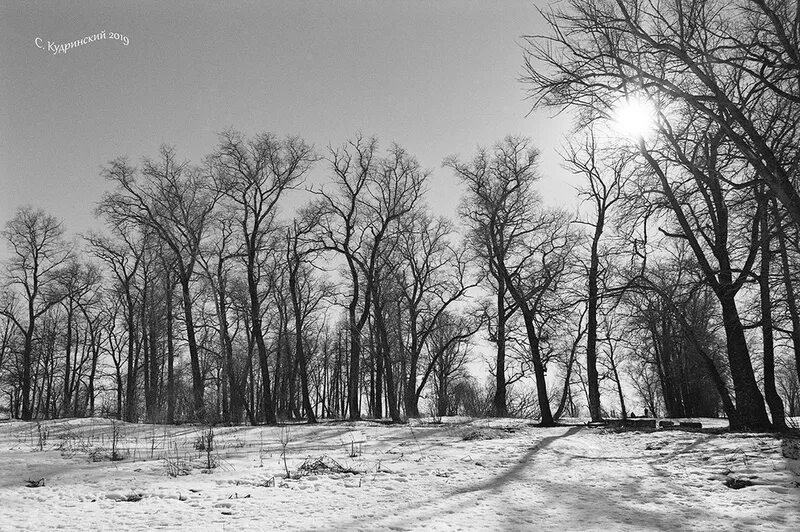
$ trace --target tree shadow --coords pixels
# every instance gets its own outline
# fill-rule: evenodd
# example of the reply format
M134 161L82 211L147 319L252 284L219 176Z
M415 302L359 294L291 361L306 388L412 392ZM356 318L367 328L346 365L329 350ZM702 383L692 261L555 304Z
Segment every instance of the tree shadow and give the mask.
M443 493L437 498L430 499L424 503L425 510L421 512L420 503L416 501L396 509L396 515L386 517L384 523L372 522L370 528L406 529L410 525L419 526L425 521L446 512L446 507L439 506L440 503L447 503L459 508L461 504L452 498L464 495L478 493L484 491L497 491L505 485L519 479L532 458L537 453L553 444L557 440L571 436L585 427L579 426L573 426L563 433L546 437L533 445L515 465L505 470L500 474L484 482L467 487ZM350 520L349 522L333 526L331 530L348 530L358 528L364 524L357 520ZM414 521L410 521L412 512Z
M557 440L568 437L580 431L584 427L578 426L573 426L562 434L546 437L531 447L526 453L515 465L496 476L483 483L462 488L451 493L450 495L457 495L475 492L488 491L497 491L504 485L519 479L522 473L534 455L549 446Z

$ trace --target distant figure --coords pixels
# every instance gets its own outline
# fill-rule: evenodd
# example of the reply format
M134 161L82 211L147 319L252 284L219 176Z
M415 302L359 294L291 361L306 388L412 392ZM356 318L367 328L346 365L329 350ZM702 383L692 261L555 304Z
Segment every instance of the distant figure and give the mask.
M644 417L648 417L648 410L646 407L644 410Z
M631 418L635 418L636 416L634 412L632 410L629 416Z

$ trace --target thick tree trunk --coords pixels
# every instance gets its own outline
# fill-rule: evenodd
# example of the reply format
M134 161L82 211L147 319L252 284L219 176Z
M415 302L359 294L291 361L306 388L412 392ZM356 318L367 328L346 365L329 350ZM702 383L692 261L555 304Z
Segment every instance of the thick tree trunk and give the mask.
M725 329L727 344L727 352L735 391L737 412L743 429L750 430L768 430L772 428L764 405L764 399L757 385L750 359L743 327L741 323L733 294L722 292L718 294L722 309L723 324Z
M380 346L376 351L376 355L374 377L374 404L373 408L374 416L379 419L383 417L383 408L384 380L383 376L385 363L383 350Z
M549 397L547 391L546 376L539 348L539 339L532 318L523 312L523 317L529 342L531 349L531 355L536 379L537 391L537 395L540 411L541 421L540 425L546 427L555 425L549 402Z
M123 379L120 367L116 367L116 385L117 405L117 409L116 416L118 420L123 420L123 387L124 389Z
M228 329L227 310L225 290L221 285L218 294L218 317L220 341L220 346L225 358L225 374L226 386L229 391L229 406L224 406L227 412L226 421L237 423L241 421L242 410L241 406L240 395L237 390L237 380L233 360L233 350L232 343ZM221 278L218 282L222 283Z
M151 380L151 358L153 355L150 332L150 324L148 318L148 310L154 310L148 308L149 302L147 283L146 280L142 289L142 297L140 308L139 316L141 327L141 350L143 354L142 360L145 408L145 418L148 422L155 423L154 414L154 405L152 389L154 384ZM145 270L144 274L145 280L147 277L147 273Z
M417 386L417 374L419 353L417 347L417 334L413 316L412 315L410 326L411 339L410 352L410 359L407 370L408 374L405 382L404 399L406 414L407 418L419 418L420 416L418 401Z
M157 350L157 317L155 313L151 311L149 321L149 335L150 357L150 401L151 407L149 414L151 422L163 422L163 418L160 417L159 412L160 408L158 402L159 391L161 387L159 380L160 369L158 357L156 356Z

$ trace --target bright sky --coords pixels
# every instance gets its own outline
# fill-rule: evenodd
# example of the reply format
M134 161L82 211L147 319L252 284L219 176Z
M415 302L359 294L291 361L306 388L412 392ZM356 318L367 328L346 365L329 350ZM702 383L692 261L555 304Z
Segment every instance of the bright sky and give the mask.
M534 6L548 4L547 0L468 1L452 0L246 2L130 1L23 2L0 0L0 223L4 225L18 206L32 203L64 219L71 235L97 226L92 210L107 184L98 174L102 165L121 154L138 161L142 155L155 155L161 142L175 145L181 157L197 161L214 148L216 132L231 126L250 134L261 131L301 135L321 151L329 144L338 145L358 131L379 136L383 147L396 140L433 171L429 201L437 212L453 215L460 193L451 171L440 167L443 158L454 153L469 158L478 146L491 144L509 133L527 134L542 151L543 193L548 202L574 206L573 179L562 169L556 151L566 131L565 120L529 115L523 85L517 81L522 72L521 35L542 32L542 20ZM105 31L108 37L55 55L48 48ZM109 38L113 31L127 37L129 44Z

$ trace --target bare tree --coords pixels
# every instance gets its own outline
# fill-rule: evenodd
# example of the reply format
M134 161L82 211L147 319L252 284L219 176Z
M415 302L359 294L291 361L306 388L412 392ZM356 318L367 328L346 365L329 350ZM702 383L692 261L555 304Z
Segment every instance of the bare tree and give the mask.
M379 258L384 251L385 240L399 220L412 211L421 196L426 173L420 167L419 163L400 146L393 145L385 157L378 156L377 139L359 136L338 149L331 149L328 160L334 175L335 193L322 189L313 191L320 198L313 207L320 212L317 237L323 249L335 252L344 260L351 292L347 310L349 330L348 406L350 420L360 419L361 390L359 384L362 347L362 332L369 318Z
M113 192L105 194L98 207L98 212L106 216L111 223L131 222L156 235L170 250L175 259L175 267L182 292L184 318L191 366L193 397L192 419L204 419L204 389L192 305L191 285L202 241L207 229L207 220L214 208L217 199L203 173L184 162L178 162L174 149L162 145L158 160L144 159L141 170L131 166L124 157L110 162L103 172L104 176L117 186Z
M100 282L100 275L98 270L94 265L82 263L72 259L62 269L61 280L64 296L62 303L66 314L64 351L65 357L64 366L62 406L61 413L68 416L73 404L73 395L76 390L77 377L81 366L73 355L73 348L77 356L77 350L80 340L78 336L78 320L84 315L87 308L97 302L92 298L98 295L96 290Z
M32 419L31 399L32 385L31 373L32 367L33 342L38 320L66 297L61 286L61 268L71 256L71 249L63 240L64 231L63 224L54 217L41 210L23 206L6 225L2 232L3 237L8 241L12 254L7 265L8 277L10 285L17 288L24 310L18 315L10 311L10 307L3 307L2 312L16 327L23 336L22 365L22 409L21 416L24 421Z
M206 277L213 300L221 353L224 359L223 372L223 389L229 390L230 398L229 404L223 400L223 418L228 422L240 422L242 417L244 397L240 384L241 379L234 364L233 345L228 317L229 295L229 286L232 274L232 265L239 256L239 246L234 237L234 220L225 214L218 216L213 225L214 233L198 258Z
M119 295L126 325L127 353L127 384L124 415L122 411L122 402L118 403L119 413L125 421L135 421L136 406L135 402L136 378L138 366L138 356L136 348L136 316L140 302L136 287L136 279L144 252L144 239L133 230L129 231L124 225L118 227L115 236L111 237L94 234L87 237L91 253L103 262L109 270L110 269L115 280L115 286L111 289ZM110 329L106 335L110 337L114 331Z
M616 206L622 198L628 176L627 159L619 156L619 151L615 154L604 152L599 144L594 130L590 128L582 144L569 144L565 157L568 167L574 172L584 176L586 183L580 194L594 211L594 218L585 222L592 230L587 271L587 324L586 363L588 394L588 405L592 422L602 421L600 397L600 389L597 366L598 350L598 311L607 295L603 288L607 285L609 248L604 241L604 233Z
M564 212L543 210L533 185L538 177L536 170L537 152L531 148L527 139L516 137L508 137L496 145L492 153L482 149L471 163L461 163L455 158L447 160L446 164L455 170L467 186L467 195L462 209L463 215L471 223L473 233L483 248L490 250L489 257L519 309L525 326L531 363L534 369L542 426L554 425L545 376L545 361L542 355L542 331L547 320L552 318L553 295L559 287L568 265L568 259L577 240L571 232L568 218Z
M800 112L800 94L797 82L798 37L795 30L799 14L786 3L756 0L729 3L722 0L671 0L667 2L641 2L637 0L618 0L600 3L587 0L570 0L563 9L555 8L544 16L551 30L548 36L527 37L526 79L531 85L531 97L535 103L554 106L575 105L593 115L607 113L620 99L643 90L663 107L684 106L715 124L752 168L756 177L764 182L796 224L800 224L800 194L796 186L798 119Z
M457 415L459 406L458 384L468 379L469 375L466 368L470 357L470 350L469 337L464 335L464 327L468 320L445 313L441 315L439 327L431 335L428 351L430 355L432 370L432 384L434 399L434 409L437 416Z
M263 255L270 252L269 242L278 202L285 191L300 184L316 159L312 147L299 138L290 136L283 141L268 133L257 135L248 141L240 132L227 131L220 134L220 142L216 152L210 158L210 168L216 187L230 205L238 221L241 234L250 306L250 326L259 357L264 394L264 421L269 424L276 423L275 409L270 394L270 378L267 351L261 320L263 296L259 289L262 273Z
M630 354L651 365L657 373L667 416L676 417L716 415L721 401L732 427L741 426L739 414L729 391L730 369L725 351L725 328L716 295L707 285L690 249L685 243L679 241L668 247L657 263L638 273L625 295L625 304L629 310L629 326L633 337L638 329L640 349L630 348Z
M420 357L431 335L446 325L440 320L457 302L462 302L468 291L477 285L477 281L470 280L467 269L466 249L459 249L451 242L452 227L450 222L442 218L433 218L422 212L417 212L406 220L400 233L399 255L401 276L400 285L403 296L403 305L407 318L408 351L409 359L407 368L408 376L405 386L405 400L406 416L419 417L418 401L425 384L425 379L418 385ZM427 378L430 368L422 368L422 372Z
M614 105L631 98L650 101L658 115L658 139L636 139L639 155L645 160L679 226L666 232L675 238L687 239L708 282L720 301L725 326L729 361L736 392L739 427L764 428L771 426L756 382L735 297L750 276L759 248L759 222L766 207L753 193L762 184L795 224L800 223L800 196L796 184L799 97L796 80L797 38L791 28L796 27L798 12L784 3L755 1L737 2L686 0L652 3L624 0L602 3L574 0L564 9L556 9L546 16L551 30L548 36L530 38L526 66L535 104L578 107L584 123L613 113ZM775 417L780 418L780 409L771 386L767 385Z
M309 359L311 354L306 347L306 339L311 333L309 326L322 303L333 296L333 288L329 283L314 277L312 269L312 261L318 251L313 240L313 229L317 222L311 210L309 216L294 220L286 230L286 262L288 270L288 283L294 320L295 352L299 368L301 383L301 394L303 407L307 421L314 424L317 420L312 404L309 383Z

